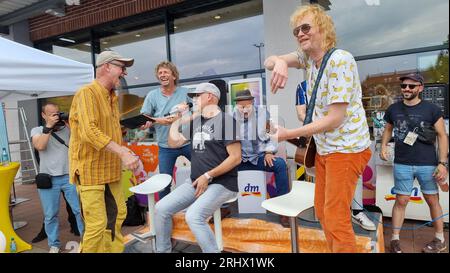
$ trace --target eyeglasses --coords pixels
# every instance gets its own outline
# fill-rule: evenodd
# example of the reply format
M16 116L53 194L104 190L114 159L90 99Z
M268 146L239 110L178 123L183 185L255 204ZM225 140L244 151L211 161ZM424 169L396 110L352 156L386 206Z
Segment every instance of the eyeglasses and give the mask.
M406 89L407 87L411 90L417 87L418 86L420 86L420 84L400 84L400 86L402 89Z
M108 63L111 64L121 68L123 73L124 72L126 71L126 66L124 65L119 64L111 62Z
M297 37L300 31L304 34L308 34L311 28L311 25L309 24L303 24L293 29L293 34L296 38Z

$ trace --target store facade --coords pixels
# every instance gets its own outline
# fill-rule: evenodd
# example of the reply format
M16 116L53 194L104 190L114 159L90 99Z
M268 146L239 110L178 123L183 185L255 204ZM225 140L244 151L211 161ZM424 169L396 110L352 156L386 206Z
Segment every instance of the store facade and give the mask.
M125 1L121 0L81 0L78 5L65 7L65 17L42 15L29 19L30 38L36 48L85 63L94 64L96 55L103 50L111 49L136 59L135 65L130 69L121 91L134 100L127 105L139 104L148 92L159 85L153 73L155 65L163 60L171 60L179 67L182 86L219 78L227 81L246 78L262 78L263 103L280 106L278 110L286 126L290 128L298 126L294 105L294 91L298 83L304 79L303 71L291 72L285 90L274 95L266 88L270 76L262 67L265 56L293 51L297 47L289 26L289 17L296 7L303 4L316 3L323 6L334 19L338 40L338 47L349 51L356 57L363 91L363 100L374 143L379 140L383 114L389 105L398 99L400 94L398 77L417 70L424 75L427 85L439 87L427 93L428 99L441 105L448 125L448 69L449 1L445 0L291 0L208 0L204 1L192 0ZM293 155L295 148L288 146L288 155Z

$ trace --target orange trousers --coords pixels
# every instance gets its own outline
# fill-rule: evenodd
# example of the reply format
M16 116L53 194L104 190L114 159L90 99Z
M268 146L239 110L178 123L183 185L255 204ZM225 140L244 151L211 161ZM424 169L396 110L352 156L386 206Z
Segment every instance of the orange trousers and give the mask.
M359 176L362 174L371 156L371 150L369 148L361 152L345 154L346 153L334 153L322 156L316 153L315 162L316 173L315 198L314 202L315 208L315 212L321 224L323 230L325 234L329 249L332 253L352 253L356 252L356 240L351 221L351 204Z

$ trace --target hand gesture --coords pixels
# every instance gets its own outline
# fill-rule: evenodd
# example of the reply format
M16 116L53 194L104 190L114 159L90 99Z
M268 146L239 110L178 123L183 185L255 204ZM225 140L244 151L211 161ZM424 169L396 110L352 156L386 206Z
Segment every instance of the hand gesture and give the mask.
M270 134L269 135L272 140L277 142L281 142L290 138L288 136L289 134L289 129L287 129L281 126L277 125L275 125L274 128L274 132Z
M138 167L139 157L132 152L132 151L125 147L122 147L122 151L120 155L120 158L124 167L133 171Z
M276 157L272 154L271 153L267 153L266 155L265 153L264 161L264 165L266 166L273 167L273 161L274 161Z
M193 182L192 186L196 188L195 194L195 198L198 198L201 194L205 192L208 186L208 179L204 176L206 175L201 175Z
M288 78L288 66L285 60L278 58L277 58L273 69L270 83L271 87L271 91L275 94L279 88L282 89L284 88Z

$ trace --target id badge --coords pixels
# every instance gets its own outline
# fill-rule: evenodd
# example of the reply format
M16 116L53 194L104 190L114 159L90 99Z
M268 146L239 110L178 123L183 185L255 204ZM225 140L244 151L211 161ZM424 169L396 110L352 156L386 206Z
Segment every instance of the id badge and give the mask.
M410 131L405 138L403 142L408 145L413 146L417 139L418 135L419 134Z

